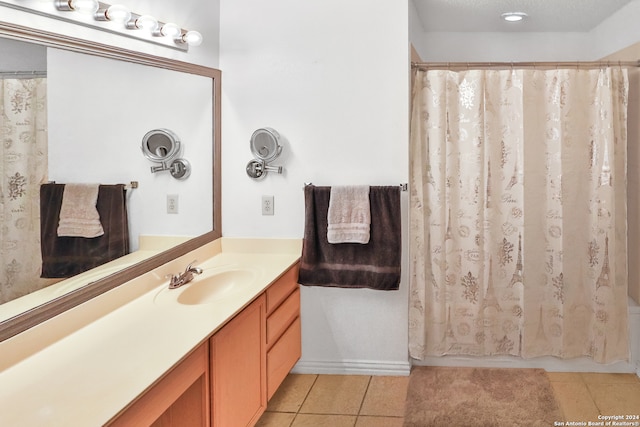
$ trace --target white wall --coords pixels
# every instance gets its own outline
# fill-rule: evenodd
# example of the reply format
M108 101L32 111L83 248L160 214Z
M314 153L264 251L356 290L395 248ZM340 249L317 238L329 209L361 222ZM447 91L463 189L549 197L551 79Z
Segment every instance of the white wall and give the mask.
M592 31L589 33L592 38L593 59L600 59L625 48L640 41L640 25L637 24L640 20L640 0L633 0L628 4L619 10Z
M46 71L46 48L42 46L30 43L26 43L13 40L0 38L0 58L3 58L0 62L0 72L5 71L11 72L20 71Z
M318 0L301 2L296 0L238 0L221 2L220 64L223 71L223 188L222 215L224 235L236 237L302 237L304 224L303 182L312 182L317 185L356 184L387 185L407 182L409 65L407 0ZM302 287L303 354L297 370L317 372L408 372L407 338L406 250L403 256L405 271L399 292ZM276 163L285 165L284 175L269 174L264 180L256 182L247 177L244 167L250 159L249 138L254 130L266 126L276 128L285 140L284 154ZM275 216L261 216L260 201L263 194L275 195Z
M59 182L78 182L111 184L138 181L140 186L128 195L130 231L132 238L132 250L137 250L137 235L165 235L196 236L211 230L213 222L211 207L212 195L212 82L210 78L49 48L48 56L49 179ZM175 180L168 172L150 173L150 167L155 164L145 158L141 150L141 140L149 130L167 127L177 134L183 147L182 156L192 164L192 174L185 180ZM166 214L166 198L167 194L179 195L179 214Z

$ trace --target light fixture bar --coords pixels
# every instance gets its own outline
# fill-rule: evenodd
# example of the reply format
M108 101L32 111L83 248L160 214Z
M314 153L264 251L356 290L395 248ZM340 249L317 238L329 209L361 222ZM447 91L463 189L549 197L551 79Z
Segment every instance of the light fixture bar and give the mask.
M189 47L199 45L202 41L202 35L196 31L184 29L177 24L160 22L151 16L133 13L124 6L119 4L113 5L95 0L54 0L47 2L40 0L0 0L0 4L15 9L76 24L135 39L183 51L188 51Z

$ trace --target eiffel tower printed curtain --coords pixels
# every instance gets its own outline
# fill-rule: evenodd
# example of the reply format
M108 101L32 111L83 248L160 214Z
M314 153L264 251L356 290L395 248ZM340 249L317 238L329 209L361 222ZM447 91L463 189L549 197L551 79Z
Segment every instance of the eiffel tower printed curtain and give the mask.
M446 70L416 71L412 114L410 160L410 355L416 359L444 355L512 355L526 358L549 355L565 358L585 356L602 363L628 359L626 234L626 134L628 79L626 70L615 68L594 69Z

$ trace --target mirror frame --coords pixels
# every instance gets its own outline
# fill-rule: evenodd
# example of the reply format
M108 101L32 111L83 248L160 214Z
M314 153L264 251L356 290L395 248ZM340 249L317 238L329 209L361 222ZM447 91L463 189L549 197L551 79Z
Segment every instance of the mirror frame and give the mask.
M87 54L144 65L209 77L213 80L213 116L212 121L213 169L212 173L213 181L213 230L208 232L101 279L89 283L66 294L5 320L0 323L0 342L12 337L95 297L100 295L191 251L221 237L221 125L221 71L217 69L143 53L67 36L7 22L0 21L0 36L17 40L36 43L50 47Z

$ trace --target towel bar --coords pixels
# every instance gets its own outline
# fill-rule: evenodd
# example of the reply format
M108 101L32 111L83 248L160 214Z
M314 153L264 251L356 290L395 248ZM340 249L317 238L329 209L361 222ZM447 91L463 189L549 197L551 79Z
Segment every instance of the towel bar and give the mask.
M408 191L408 183L401 183L399 184L401 191ZM314 183L310 182L306 182L305 181L304 186L312 185Z
M137 181L130 181L130 183L125 185L125 189L130 190L135 189L139 187L139 182ZM57 182L55 181L48 181L49 184L54 184Z

